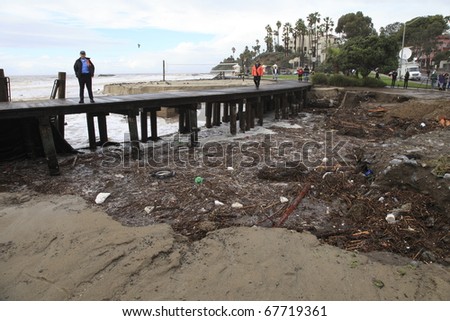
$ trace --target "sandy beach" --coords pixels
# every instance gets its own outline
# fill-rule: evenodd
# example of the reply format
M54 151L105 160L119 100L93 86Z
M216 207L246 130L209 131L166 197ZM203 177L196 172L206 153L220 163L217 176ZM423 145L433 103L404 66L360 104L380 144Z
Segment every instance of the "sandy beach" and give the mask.
M427 265L386 253L358 254L322 244L312 234L292 232L286 229L237 227L212 231L202 240L191 242L174 232L169 225L163 224L141 227L126 227L113 220L97 206L89 205L80 197L69 195L53 195L2 193L0 197L0 275L0 300L450 300L450 282L448 269L434 264Z

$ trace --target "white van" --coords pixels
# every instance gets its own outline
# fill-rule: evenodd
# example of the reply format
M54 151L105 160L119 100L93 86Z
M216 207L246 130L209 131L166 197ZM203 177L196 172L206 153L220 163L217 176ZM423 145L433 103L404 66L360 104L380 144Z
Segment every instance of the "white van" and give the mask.
M421 80L421 76L420 67L417 63L405 63L399 67L398 70L399 76L400 74L402 79L403 79L405 74L406 74L406 71L409 71L410 76L409 79L412 80Z

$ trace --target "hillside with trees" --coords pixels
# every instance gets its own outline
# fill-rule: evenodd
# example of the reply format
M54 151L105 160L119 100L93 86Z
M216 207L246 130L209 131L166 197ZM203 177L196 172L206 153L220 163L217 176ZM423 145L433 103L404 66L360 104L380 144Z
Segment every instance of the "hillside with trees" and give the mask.
M406 24L404 46L412 49L413 57L417 58L424 68L428 70L437 65L443 60L450 60L450 51L439 50L439 36L448 35L450 16L437 15L422 17L417 17L406 22L395 22L379 29L379 33L374 29L372 19L359 11L341 16L336 23L331 17L323 17L317 12L309 14L305 19L299 19L294 23L277 21L273 26L267 24L265 28L264 49L258 39L254 46L246 46L241 54L235 55L235 47L232 55L224 60L223 63L235 63L240 65L242 70L247 71L257 58L263 65L270 66L276 63L280 69L294 70L299 66L309 65L313 70L331 73L345 73L354 69L363 77L369 76L370 71L376 68L385 73L397 68L398 64L398 53L402 46L403 32Z

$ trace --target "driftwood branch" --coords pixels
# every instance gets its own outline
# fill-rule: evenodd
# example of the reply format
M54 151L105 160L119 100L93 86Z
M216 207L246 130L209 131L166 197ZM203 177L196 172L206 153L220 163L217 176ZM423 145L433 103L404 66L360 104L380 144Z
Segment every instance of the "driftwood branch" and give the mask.
M292 213L294 211L305 196L309 190L311 186L310 184L306 184L304 188L303 188L295 199L287 209L286 209L278 223L274 226L278 227L282 226L284 223Z

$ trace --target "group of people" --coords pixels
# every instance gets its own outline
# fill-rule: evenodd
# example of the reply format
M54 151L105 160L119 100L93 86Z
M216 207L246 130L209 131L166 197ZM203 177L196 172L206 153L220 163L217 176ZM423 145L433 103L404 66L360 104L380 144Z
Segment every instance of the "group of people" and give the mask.
M310 69L309 68L306 64L304 68L300 67L298 67L297 72L298 77L298 81L301 82L302 82L304 78L306 82L308 82L310 73Z
M394 70L389 74L391 77L391 88L394 88L397 80L398 74L399 73L395 70ZM407 70L403 78L403 88L406 89L408 88L408 83L410 78L410 74ZM376 78L379 78L378 71L376 71Z
M251 70L251 74L252 74L256 89L259 89L261 78L264 74L265 70L258 59L255 64L253 66ZM298 81L302 82L303 81L309 82L310 70L309 68L306 64L304 68L300 67L297 69ZM272 71L273 79L277 81L278 79L279 71L278 67L276 64L272 65Z
M437 86L439 90L444 90L442 91L449 90L450 88L449 73L441 73L438 75L436 71L435 69L430 76L431 82L432 89L433 88L435 88L437 82Z

